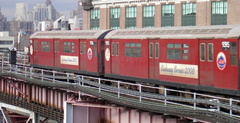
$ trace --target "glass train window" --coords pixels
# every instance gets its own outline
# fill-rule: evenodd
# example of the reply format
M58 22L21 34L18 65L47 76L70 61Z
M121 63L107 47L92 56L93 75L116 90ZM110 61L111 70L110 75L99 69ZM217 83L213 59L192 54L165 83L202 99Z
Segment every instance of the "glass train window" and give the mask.
M141 43L125 43L125 56L130 57L141 57L141 51L142 53L141 48Z
M84 42L83 45L83 54L86 54L86 42Z
M80 54L83 54L83 48L84 50L83 46L83 42L80 42Z
M230 51L230 61L231 65L237 65L237 49L236 44L234 41L232 44L231 42Z
M44 41L42 42L41 43L41 51L46 52L50 52L50 42Z
M116 43L112 42L111 49L112 56L114 56L115 52L114 53L115 48L115 44Z
M159 44L157 42L155 45L155 57L158 58L159 58Z
M213 59L213 48L214 50L213 45L214 44L210 43L208 45L208 61L211 61L212 63Z
M200 61L205 61L205 44L201 43L200 46Z
M168 44L167 45L167 59L182 60L188 60L189 58L189 44L181 44L175 43L177 44L170 43Z
M116 46L116 56L120 55L119 54L119 43L117 41Z
M33 43L34 47L33 45L34 51L38 51L38 41L34 41L34 45Z
M153 44L151 42L149 45L149 57L152 58L153 58Z
M73 42L64 42L64 53L74 53L75 45Z
M94 44L93 43L94 47L93 45L94 49L94 56L97 56L97 42L93 42Z
M181 49L181 45L179 44L167 44L167 59L171 59L180 60L181 58L181 52L179 51L181 51L180 47Z

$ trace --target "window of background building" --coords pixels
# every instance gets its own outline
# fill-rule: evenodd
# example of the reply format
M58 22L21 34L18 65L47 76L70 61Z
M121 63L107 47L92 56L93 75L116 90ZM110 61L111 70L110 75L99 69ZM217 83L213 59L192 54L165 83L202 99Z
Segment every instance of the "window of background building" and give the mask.
M175 8L174 4L168 4L166 5L162 5L162 18L161 16L162 20L162 27L170 27L174 26L174 20Z
M228 8L227 1L213 1L212 4L212 10L211 21L211 25L226 25L227 23L227 10Z
M91 15L90 20L90 29L93 30L98 30L99 28L99 24L100 14L100 10L98 9L93 9L92 11L91 9L91 13L90 17Z
M196 3L186 3L182 4L182 26L195 26L196 24Z
M120 27L120 8L110 8L110 29L119 29Z
M136 13L137 15L136 11L136 7L126 7L126 28L136 28Z
M154 27L154 20L155 10L155 6L144 6L143 9L143 28L149 28Z
M12 45L13 43L13 41L0 41L0 45Z

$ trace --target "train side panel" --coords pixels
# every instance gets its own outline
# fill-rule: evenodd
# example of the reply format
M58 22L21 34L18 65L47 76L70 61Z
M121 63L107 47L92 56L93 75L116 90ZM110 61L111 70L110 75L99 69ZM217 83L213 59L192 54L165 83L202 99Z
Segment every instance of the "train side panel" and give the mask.
M86 40L86 55L85 60L86 58L85 70L91 74L91 73L95 73L98 74L98 55L101 55L99 54L98 53L98 40L88 40L90 39Z
M144 78L144 79L148 78L148 41L146 38L145 40L139 39L113 39L115 40L106 40L105 43L105 75L106 73L108 77L109 76L116 78L120 78L124 76L125 77L121 79L126 79L127 77L136 78ZM107 41L107 45L106 46L106 41Z
M215 39L214 42L214 62L213 60L214 66L214 87L216 88L220 88L232 90L238 90L239 88L239 84L238 79L239 79L238 75L239 75L238 67L239 63L238 65L239 44L237 39Z
M55 52L55 53L58 58L55 59L57 64L56 63L56 67L58 67L67 69L71 69L78 70L79 68L79 40L75 39L61 39L59 40L60 42L60 49L59 53L57 52Z
M30 50L33 50L31 51L30 51L32 55L30 56L31 60L30 60L31 62L29 63L43 66L50 66L48 67L54 66L54 54L53 47L54 47L53 43L53 39L32 39L32 44L31 42Z
M175 82L176 83L194 85L198 85L199 83L198 78L199 80L198 69L199 69L198 62L198 40L194 39L161 39L160 42L160 50L159 55L160 53L160 60L158 65L157 63L155 67L159 67L159 76L158 80L163 81L168 81L169 85L173 86Z

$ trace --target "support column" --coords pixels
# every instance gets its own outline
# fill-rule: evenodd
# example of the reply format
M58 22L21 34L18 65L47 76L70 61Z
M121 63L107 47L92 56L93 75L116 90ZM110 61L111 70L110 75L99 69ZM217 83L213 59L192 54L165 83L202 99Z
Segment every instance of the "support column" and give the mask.
M32 123L39 123L39 121L40 117L38 113L34 113L33 111Z
M64 123L73 123L73 107L70 103L64 102Z

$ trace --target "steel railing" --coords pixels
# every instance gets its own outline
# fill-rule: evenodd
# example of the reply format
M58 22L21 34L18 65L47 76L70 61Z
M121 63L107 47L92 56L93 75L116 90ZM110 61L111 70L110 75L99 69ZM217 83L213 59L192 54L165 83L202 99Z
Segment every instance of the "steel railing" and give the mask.
M116 95L116 97L120 98L124 96L130 97L136 99L138 99L138 103L142 103L144 101L149 101L162 103L164 106L173 105L189 108L193 110L208 111L226 114L230 117L234 117L239 118L240 110L239 103L240 105L240 100L235 99L209 95L192 92L176 90L172 89L158 87L148 86L140 84L137 84L126 82L95 77L73 74L75 73L67 73L49 70L35 68L23 65L11 65L6 61L7 57L2 56L0 60L1 67L0 72L5 73L11 73L16 75L20 75L26 78L35 79L45 82L46 81L54 83L65 83L69 84L93 89L98 90L99 93L104 92L108 92ZM151 93L144 90L154 90L155 93Z

